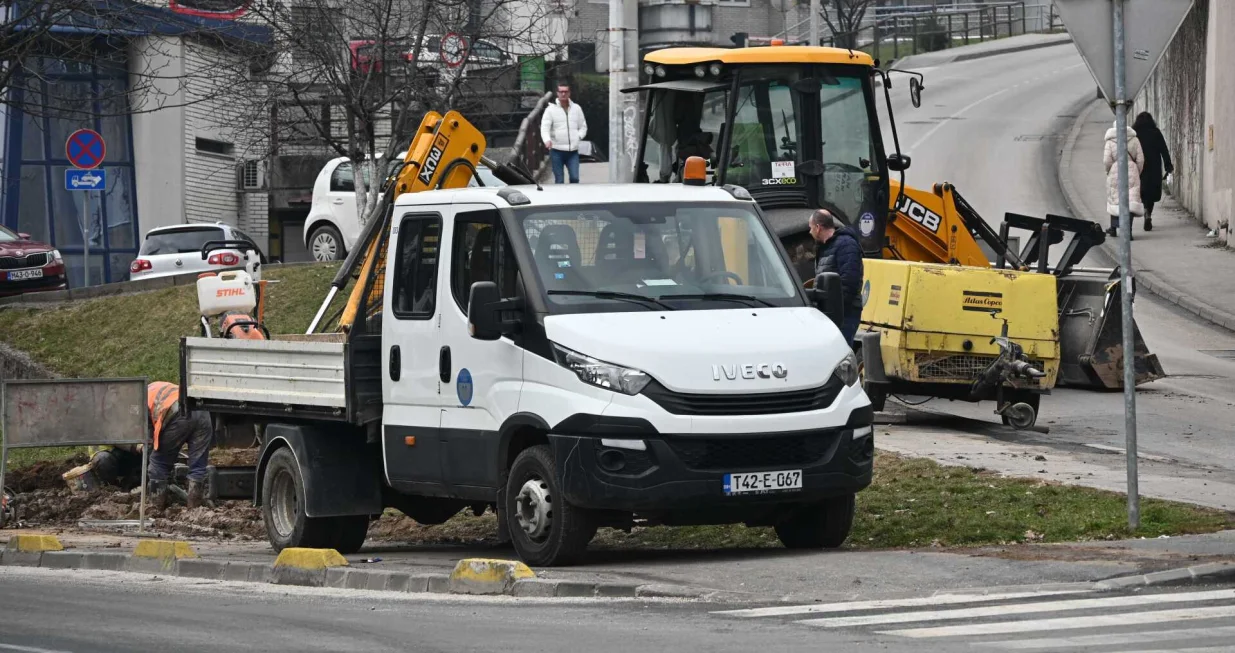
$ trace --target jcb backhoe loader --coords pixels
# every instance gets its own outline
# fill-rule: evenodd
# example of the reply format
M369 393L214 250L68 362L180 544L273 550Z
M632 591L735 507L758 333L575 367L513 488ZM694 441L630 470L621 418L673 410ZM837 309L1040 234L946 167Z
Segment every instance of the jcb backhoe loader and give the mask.
M696 155L708 160L711 183L744 187L754 197L795 261L799 277L807 284L813 273L815 248L806 223L813 209L825 208L858 232L866 256L863 323L858 340L868 393L877 406L888 393L900 393L976 401L993 398L1004 422L1024 427L1035 421L1039 396L1057 384L1103 389L1122 387L1118 274L1075 267L1087 251L1105 237L1094 224L1055 216L1039 219L1008 214L998 234L945 182L926 192L904 186L904 173L912 161L901 153L890 99L891 72L908 73L914 107L921 106L922 74L883 69L865 52L802 45L736 48L669 48L648 53L644 60L645 84L624 91L645 93L645 114L633 180L648 183L679 182L685 160ZM1148 352L1137 332L1137 384L1164 376L1155 356ZM895 151L886 155L876 109L876 87L883 86ZM1040 235L1020 252L1009 251L1006 228L1027 228ZM1049 246L1066 242L1061 257L1048 266Z

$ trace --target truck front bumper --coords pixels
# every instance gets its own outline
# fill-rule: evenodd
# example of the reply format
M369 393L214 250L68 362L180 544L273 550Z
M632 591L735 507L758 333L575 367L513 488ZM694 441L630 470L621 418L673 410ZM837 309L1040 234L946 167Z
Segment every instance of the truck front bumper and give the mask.
M860 491L870 484L874 457L873 410L868 406L854 410L845 426L784 433L760 433L733 435L685 435L649 434L641 440L632 440L632 434L623 434L620 441L595 435L550 434L549 438L557 464L559 486L570 503L584 508L645 513L728 510L736 509L735 515L747 508L758 510L761 506L808 503ZM725 494L725 474L801 470L801 488L760 493ZM716 523L716 519L701 518L700 523Z

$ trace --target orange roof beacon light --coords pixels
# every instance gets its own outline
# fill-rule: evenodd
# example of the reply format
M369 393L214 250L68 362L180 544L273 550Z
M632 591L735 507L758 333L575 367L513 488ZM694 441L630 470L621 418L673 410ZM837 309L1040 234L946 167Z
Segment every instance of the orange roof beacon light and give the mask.
M706 162L702 157L696 156L691 156L686 159L684 168L683 181L684 185L700 186L704 185L706 180Z

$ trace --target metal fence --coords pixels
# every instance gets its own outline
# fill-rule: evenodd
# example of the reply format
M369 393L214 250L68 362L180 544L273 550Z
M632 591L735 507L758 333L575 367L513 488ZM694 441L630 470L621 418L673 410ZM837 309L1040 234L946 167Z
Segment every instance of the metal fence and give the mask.
M1051 33L1064 31L1064 25L1054 4L1030 4L1022 1L997 3L944 3L871 9L856 30L848 33L835 33L821 37L822 45L860 49L884 61L897 59L901 57L1030 33ZM807 20L775 36L790 41L805 42L801 37L794 38L788 35L802 30Z

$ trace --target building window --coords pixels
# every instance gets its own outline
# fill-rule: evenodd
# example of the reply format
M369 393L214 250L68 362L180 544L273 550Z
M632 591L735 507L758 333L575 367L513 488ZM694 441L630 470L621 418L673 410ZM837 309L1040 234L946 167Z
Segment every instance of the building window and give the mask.
M213 155L228 156L233 156L234 152L234 144L207 138L198 137L195 139L197 151Z
M54 52L28 59L14 75L6 114L8 137L4 152L3 203L0 207L0 224L56 246L65 255L71 287L81 287L84 281L86 237L90 248L91 283L123 281L140 244L129 110L127 74L123 51L96 50L94 59L78 57L85 46L77 45L70 60L57 58ZM71 133L84 127L101 133L106 143L106 156L99 169L106 175L106 187L100 191L66 190L65 171L73 167L67 158L65 142Z

